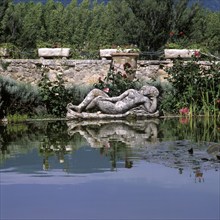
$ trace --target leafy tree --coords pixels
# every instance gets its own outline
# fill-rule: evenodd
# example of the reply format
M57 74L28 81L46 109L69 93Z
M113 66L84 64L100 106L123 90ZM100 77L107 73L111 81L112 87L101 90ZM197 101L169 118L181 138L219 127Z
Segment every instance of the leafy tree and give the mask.
M54 0L48 0L44 7L43 15L44 27L46 31L46 35L44 40L52 44L50 45L58 46L56 45L62 42L62 38L63 28L64 25L62 15L63 15L64 7L60 2L54 2Z
M10 3L12 3L12 0L1 0L0 3L0 20L2 20L5 14L5 12L7 9Z
M72 44L72 38L74 34L77 22L76 19L76 14L78 9L77 8L77 0L73 0L65 7L63 15L64 23L65 24L63 28L64 33L64 37L63 38L66 44L67 43Z
M1 22L1 27L3 35L2 37L2 41L4 42L8 42L12 43L17 44L18 39L20 38L20 34L21 30L23 13L25 9L25 5L24 3L20 3L16 5L15 5L12 3L11 2L8 6L8 7L5 12L4 16Z
M72 37L72 44L78 46L78 48L83 48L88 47L86 40L87 36L88 30L91 24L91 18L90 1L88 0L83 0L81 4L80 4L76 14L75 13L76 21L75 30Z
M131 13L129 8L128 5L125 0L123 0L119 2L117 0L114 0L110 1L107 7L106 14L107 25L105 30L106 32L105 36L109 33L112 39L109 39L113 42L109 42L118 45L123 45L128 44L128 35L130 35L126 32L128 31L128 27L132 22L133 18L133 14ZM108 18L111 17L111 19Z
M114 16L111 11L111 6L109 2L105 7L102 14L100 16L100 22L99 20L100 26L100 30L99 41L101 46L108 46L113 44L114 40L115 39L114 34L116 30L116 27L114 26L113 17ZM110 17L111 19L109 19Z
M197 14L193 19L193 23L191 27L191 32L190 37L193 42L201 43L204 39L207 26L207 20L206 16L208 12L208 11L202 8L201 7Z
M187 36L187 40L190 40L192 35L194 31L195 25L193 25L199 21L196 21L196 20L199 16L201 10L201 6L198 4L197 3L192 5L193 6L189 7L189 0L181 0L174 2L173 6L171 22L172 22L171 31L177 34L181 34L183 38L185 35L185 41Z
M105 9L105 7L103 3L101 4L98 3L97 0L95 0L94 2L93 0L91 15L91 24L89 27L87 35L87 41L89 44L89 48L92 49L96 49L100 47L101 45L105 44L103 37L103 33L102 20Z
M19 40L19 44L25 49L26 48L36 48L36 43L41 40L42 40L43 36L41 35L42 19L43 12L42 5L41 3L33 4L35 3L31 2L26 4L26 11L25 15L23 19L23 23L21 29L21 36Z
M97 0L92 1L88 0L83 0L79 5L77 0L72 0L65 8L62 3L54 0L47 0L45 4L31 2L27 2L15 4L12 0L0 0L0 43L9 43L19 48L20 52L13 57L34 57L29 53L23 54L21 53L31 51L39 47L54 47L67 46L73 49L75 58L79 58L82 53L91 52L103 47L114 45L128 45L135 44L143 51L153 51L163 49L167 42L171 42L170 33L173 32L177 37L179 42L184 46L189 47L193 46L207 48L212 52L219 52L219 35L219 19L219 12L213 12L204 10L199 4L190 5L190 0L143 0L139 1L135 0L109 0L107 4L101 3Z
M202 42L205 42L207 48L209 48L211 52L215 53L215 51L218 56L220 53L220 12L216 12L212 13L208 13L208 17L206 14L207 22L207 26L206 30L204 34L205 41Z
M3 32L2 27L3 23L2 25L2 20L5 15L5 11L6 11L11 1L12 0L4 0L0 1L0 43L3 42L4 36L4 30Z
M128 4L130 9L135 17L133 21L133 29L127 29L129 35L133 37L133 42L139 46L143 50L155 50L159 48L166 42L167 38L167 34L171 28L171 24L170 19L171 21L173 1L169 0L160 1L156 0L145 0L141 1L129 0L125 0Z

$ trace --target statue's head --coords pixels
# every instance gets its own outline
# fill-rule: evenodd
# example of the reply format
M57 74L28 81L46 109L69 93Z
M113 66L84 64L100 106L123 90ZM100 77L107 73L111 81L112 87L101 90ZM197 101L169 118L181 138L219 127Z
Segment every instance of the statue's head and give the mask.
M156 97L159 95L159 91L158 90L155 86L146 85L142 87L141 86L140 93L141 93L145 96Z

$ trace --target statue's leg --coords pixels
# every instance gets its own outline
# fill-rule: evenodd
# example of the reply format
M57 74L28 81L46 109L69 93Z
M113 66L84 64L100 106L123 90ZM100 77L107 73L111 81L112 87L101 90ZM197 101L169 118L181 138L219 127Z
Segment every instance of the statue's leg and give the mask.
M97 101L101 99L102 97L103 96L99 96L97 97L96 97L87 105L86 110L93 109L95 107L97 107Z
M78 112L80 112L80 110L78 106L71 104L73 103L68 103L67 108L68 112L70 110L74 110Z
M92 89L94 90L91 90L85 98L78 106L79 111L81 112L84 108L89 109L93 108L96 104L96 100L95 99L99 97L109 97L106 93L101 90L97 89ZM94 103L91 103L92 102Z
M100 96L104 97L108 97L108 95L104 92L98 89L94 89L90 91L81 103L77 106L71 104L70 107L72 109L76 110L78 112L82 112L82 110L86 108L87 110L87 106L97 97ZM94 101L94 104L91 104L91 106L94 105L95 103ZM91 108L90 106L89 108Z

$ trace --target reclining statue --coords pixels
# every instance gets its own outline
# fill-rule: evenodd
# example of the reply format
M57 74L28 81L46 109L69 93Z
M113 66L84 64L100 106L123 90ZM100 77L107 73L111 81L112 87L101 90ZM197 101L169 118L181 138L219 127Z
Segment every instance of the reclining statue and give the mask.
M73 111L80 113L84 111L88 112L94 108L98 109L101 113L115 115L120 114L124 114L132 109L142 105L142 109L147 113L155 113L157 109L157 99L159 92L157 88L149 85L144 85L139 91L134 89L129 89L120 95L115 97L110 97L103 91L98 89L94 89L90 91L83 101L77 106L70 103L67 105L67 109L70 114Z

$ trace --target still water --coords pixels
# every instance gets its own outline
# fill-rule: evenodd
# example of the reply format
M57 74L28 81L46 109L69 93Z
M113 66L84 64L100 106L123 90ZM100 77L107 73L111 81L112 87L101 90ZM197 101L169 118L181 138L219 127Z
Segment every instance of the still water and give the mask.
M62 121L50 122L46 121L4 126L0 125L0 220L7 220L20 219L25 220L51 219L69 220L74 219L162 219L220 219L220 161L217 157L220 149L220 125L215 121L200 119L190 121L186 118L174 119L146 120L129 122L123 121L114 121L70 122Z

